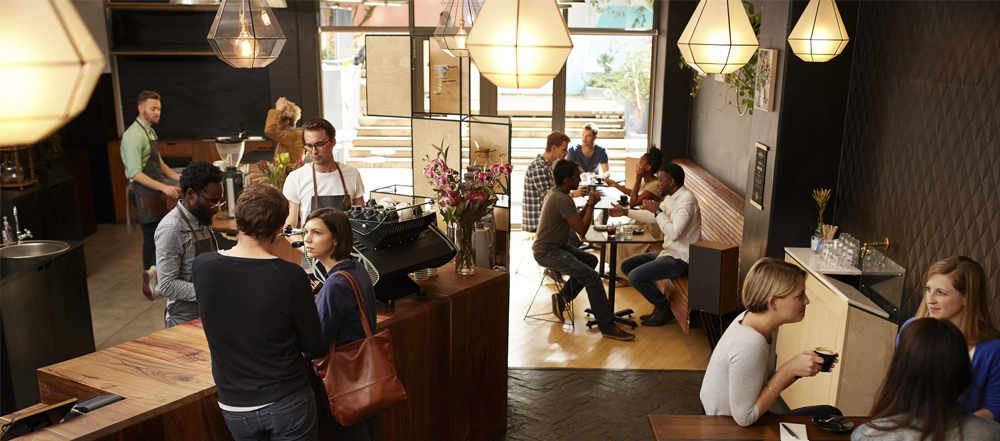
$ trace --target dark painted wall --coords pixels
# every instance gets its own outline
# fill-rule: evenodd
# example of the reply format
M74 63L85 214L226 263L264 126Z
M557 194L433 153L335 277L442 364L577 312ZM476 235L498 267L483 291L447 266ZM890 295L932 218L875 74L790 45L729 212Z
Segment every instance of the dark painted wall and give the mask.
M1000 149L1000 2L916 2L862 2L858 16L858 31L852 40L855 56L848 106L840 180L836 192L836 221L843 229L867 241L888 237L893 245L885 253L908 269L903 315L911 315L920 299L926 271L934 261L953 255L967 255L982 264L988 276L994 316L1000 309Z

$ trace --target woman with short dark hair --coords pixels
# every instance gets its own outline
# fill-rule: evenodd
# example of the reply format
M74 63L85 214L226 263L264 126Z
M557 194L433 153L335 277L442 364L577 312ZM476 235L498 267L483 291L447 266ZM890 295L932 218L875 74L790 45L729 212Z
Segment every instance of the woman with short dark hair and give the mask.
M958 398L972 381L971 363L966 349L965 336L951 321L931 318L919 318L910 322L901 332L900 341L872 410L873 420L854 431L851 441L875 440L890 441L1000 440L1000 424L973 415L959 403Z
M376 310L374 289L370 277L362 263L351 258L350 254L353 249L353 232L345 211L333 208L322 208L309 213L304 226L304 243L306 255L319 261L327 271L327 278L315 300L321 323L321 336L324 352L306 355L314 359L323 356L332 344L338 347L365 338L360 309L349 275L357 283L367 316L369 329L376 330ZM320 398L321 434L327 426L334 432L337 440L370 440L366 421L350 426L341 426L332 418L328 401Z

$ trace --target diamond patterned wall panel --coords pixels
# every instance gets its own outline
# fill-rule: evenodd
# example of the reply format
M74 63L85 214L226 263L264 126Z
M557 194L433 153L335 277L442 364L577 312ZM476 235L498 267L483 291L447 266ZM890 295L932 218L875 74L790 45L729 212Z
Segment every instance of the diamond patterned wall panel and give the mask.
M840 229L870 242L887 236L892 244L886 254L901 263L908 271L902 314L913 315L920 300L926 271L933 262L952 255L967 255L982 264L988 276L993 317L1000 318L1000 133L1000 2L912 2L860 2L857 35L852 37L855 53L835 211Z

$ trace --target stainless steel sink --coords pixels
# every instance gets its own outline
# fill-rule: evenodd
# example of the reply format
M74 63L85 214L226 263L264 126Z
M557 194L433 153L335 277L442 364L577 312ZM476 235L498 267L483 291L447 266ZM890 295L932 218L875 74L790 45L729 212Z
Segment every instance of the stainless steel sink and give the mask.
M29 241L24 241L20 244L8 245L0 249L0 258L23 259L51 256L65 251L69 249L70 245L62 241L44 240L31 240Z

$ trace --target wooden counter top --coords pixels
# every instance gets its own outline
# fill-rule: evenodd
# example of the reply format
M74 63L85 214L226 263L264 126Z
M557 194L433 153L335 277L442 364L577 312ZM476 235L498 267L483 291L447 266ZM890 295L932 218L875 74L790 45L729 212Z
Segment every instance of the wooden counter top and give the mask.
M463 440L482 441L496 439L506 428L506 377L509 274L481 269L473 276L456 276L452 264L447 264L431 279L417 282L428 294L398 299L394 309L378 308L378 328L391 330L398 375L409 395L407 401L376 415L374 440ZM42 402L52 404L71 398L83 399L94 395L119 394L126 399L75 419L20 438L25 440L114 439L205 440L227 440L231 438L218 406L209 350L200 319L38 370Z

